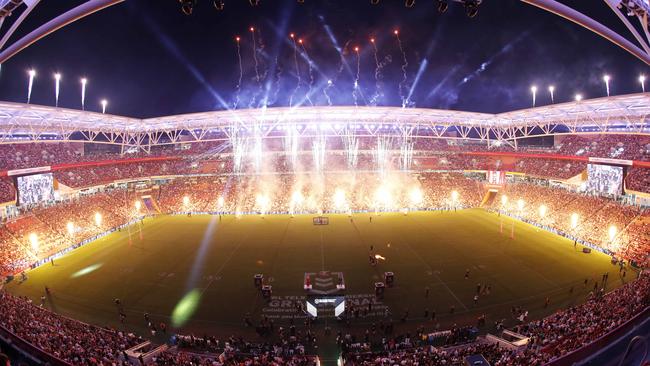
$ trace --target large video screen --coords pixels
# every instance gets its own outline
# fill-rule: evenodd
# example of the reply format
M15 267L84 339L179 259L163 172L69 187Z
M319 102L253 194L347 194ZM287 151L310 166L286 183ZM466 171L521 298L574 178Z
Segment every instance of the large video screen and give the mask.
M614 195L618 195L623 193L623 168L621 167L598 164L588 164L587 174L588 172L587 185L587 189L588 191Z
M487 179L489 184L494 185L503 185L505 182L505 176L504 172L500 171L488 171L487 174Z
M18 193L18 205L30 205L46 201L50 201L54 199L54 190L53 177L51 173L39 174L23 176L19 176L17 179Z

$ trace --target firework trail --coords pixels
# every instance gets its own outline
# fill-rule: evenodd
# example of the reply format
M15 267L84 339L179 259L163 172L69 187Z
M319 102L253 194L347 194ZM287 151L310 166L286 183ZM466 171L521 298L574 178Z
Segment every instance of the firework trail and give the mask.
M332 80L328 80L327 82L327 86L323 89L323 93L326 98L328 105L328 106L332 106L332 103L331 98L328 93L328 91L331 87L332 89L333 84Z
M380 85L379 84L379 78L380 66L378 56L378 51L374 37L373 39L372 37L371 42L373 48L373 52L375 63L376 66L374 75L375 79L375 92L371 99L370 105L376 105L376 102L378 98Z
M275 63L276 67L275 78L275 86L273 94L273 100L272 104L277 102L280 89L280 83L282 76L283 69L281 64L279 62L278 57L276 57L276 61Z
M356 72L356 77L354 82L354 86L352 94L354 102L355 107L356 106L358 105L357 100L358 100L358 96L357 95L359 90L360 70L360 59L359 48L355 46L354 50L356 54L357 67Z
M239 70L239 75L236 87L236 93L234 105L234 109L237 109L240 99L241 85L243 77L243 71L241 51L240 40L241 40L239 36L235 37L236 42L236 46L238 62Z
M298 52L297 45L295 39L295 35L292 33L290 36L292 40L294 49L294 62L296 71L297 83L295 88L292 92L289 99L289 107L292 107L293 101L293 99L295 95L298 91L300 87L301 83L301 78L299 65L298 60Z
M386 55L384 59L380 62L379 60L378 51L375 38L371 38L371 43L373 47L374 58L376 67L374 75L375 79L375 92L370 101L370 105L376 106L379 100L379 99L383 97L383 89L382 85L383 75L383 68L388 64L392 63L392 56Z
M269 55L264 52L265 48L264 39L260 29L258 31L257 46L258 54L263 57L259 58L260 66L260 80L258 83L258 88L257 95L260 99L258 107L267 107L269 98L268 95L268 91L269 87L266 83L269 78L270 72ZM267 90L265 94L265 89Z
M256 81L259 85L260 81L259 66L259 64L257 56L257 46L255 34L255 28L251 27L250 29L252 38L252 51L253 55L255 72L256 76Z
M343 48L336 48L337 52L339 52L340 56L340 61L338 69L333 79L328 80L328 86L324 89L324 93L328 100L329 105L332 105L330 97L327 92L330 88L334 87L335 83L339 78L346 66L346 62L344 54L344 50L348 49L348 47L351 42L349 39L344 45Z
M405 97L406 84L408 79L407 73L407 69L409 64L404 50L403 45L399 36L399 31L395 29L394 33L396 37L400 51L402 55L403 61L402 67L403 74L403 78L399 85L399 95L402 100L402 107L405 108L409 102L407 97Z
M255 35L255 27L250 27L251 36L252 40L252 52L254 61L255 79L259 90L261 90L261 80L259 70L259 62L257 52L257 43ZM253 95L249 104L249 107L253 107L255 105L257 97L259 92L253 93Z
M307 59L309 68L309 74L310 80L307 93L305 96L306 100L313 106L314 105L310 97L313 87L315 79L314 77L312 61L306 49L302 40L301 38L299 42L305 57Z

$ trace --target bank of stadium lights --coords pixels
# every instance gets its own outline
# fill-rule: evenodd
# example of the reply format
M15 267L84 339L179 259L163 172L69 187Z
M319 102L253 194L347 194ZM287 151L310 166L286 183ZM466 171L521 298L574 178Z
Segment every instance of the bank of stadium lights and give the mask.
M184 206L188 206L190 202L189 196L184 196L182 200Z
M580 95L579 93L575 95L575 101L578 102L582 101L583 97L581 93Z
M483 0L455 0L462 3L465 9L466 13L466 15L470 18L475 18L478 13L478 7L482 1Z
M56 73L54 74L55 84L55 107L58 107L59 99L60 83L61 79L61 75L60 73Z
M102 114L105 114L106 110L106 105L107 107L108 101L106 99L102 99L100 102L102 109Z
M27 100L27 104L29 104L31 100L31 96L33 85L34 79L36 75L36 71L34 69L30 69L29 71L28 69L28 78L29 76L28 83L28 89Z
M449 1L457 2L463 6L468 17L473 18L478 14L478 8L482 1L483 0L435 0L436 7L439 13L445 13L448 9L449 5ZM178 0L181 6L182 13L186 15L191 15L198 3L198 0ZM213 0L212 4L215 10L222 11L225 9L225 0ZM416 0L404 0L404 6L407 8L413 8L416 4ZM261 0L249 0L249 4L254 7L260 6ZM369 0L371 5L379 5L382 0ZM306 0L295 0L299 4L304 4Z
M539 214L542 218L546 216L547 210L547 206L543 204L539 206Z
M102 215L98 212L96 212L94 216L94 220L96 225L99 226L101 226L102 220Z
M533 85L534 86L531 86L530 90L532 94L532 107L535 107L536 102L537 86Z
M522 211L524 208L525 203L524 202L522 199L519 199L517 202L517 206L519 211Z
M141 203L139 200L134 202L136 203L134 204L136 211L140 211L141 207Z
M641 85L642 91L644 94L645 92L645 86L646 76L642 74L642 75L639 76L638 80Z
M437 0L437 9L439 13L444 13L446 12L448 8L448 4L446 0Z
M86 86L88 81L87 78L83 77L85 78L81 78L80 82L81 84L81 102L82 110L85 110L85 104Z
M610 82L611 78L609 75L605 74L603 77L603 80L605 84L606 88L606 93L609 98L610 94Z
M554 97L555 87L554 85L550 85L548 88L549 94L550 92L551 103L554 103Z
M181 5L181 11L186 15L191 15L195 6L196 6L197 2L197 0L179 0L179 1Z

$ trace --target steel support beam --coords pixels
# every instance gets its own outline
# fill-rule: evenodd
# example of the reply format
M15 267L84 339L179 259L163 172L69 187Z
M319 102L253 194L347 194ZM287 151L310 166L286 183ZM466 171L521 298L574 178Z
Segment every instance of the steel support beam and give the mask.
M98 11L116 4L123 2L125 0L90 0L85 3L74 8L60 15L44 24L17 41L0 53L0 64L4 63L19 52L41 39L61 28L75 21L85 17Z
M555 14L586 28L617 45L630 53L650 66L650 55L642 49L638 47L622 36L609 28L587 16L565 5L553 0L520 0L526 3Z

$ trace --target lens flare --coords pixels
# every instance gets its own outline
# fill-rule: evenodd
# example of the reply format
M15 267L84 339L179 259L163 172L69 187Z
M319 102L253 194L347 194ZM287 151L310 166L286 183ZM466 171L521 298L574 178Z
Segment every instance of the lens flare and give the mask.
M196 288L185 295L179 302L174 309L171 316L172 322L172 326L176 328L181 327L187 323L198 307L201 298L201 294Z
M99 263L84 268L74 273L69 277L72 278L76 278L84 276L95 271L103 266L103 263Z

